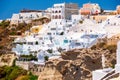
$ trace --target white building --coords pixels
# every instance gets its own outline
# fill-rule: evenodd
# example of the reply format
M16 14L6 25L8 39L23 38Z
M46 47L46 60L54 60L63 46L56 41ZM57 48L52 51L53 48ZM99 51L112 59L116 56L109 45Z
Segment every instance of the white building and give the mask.
M52 49L52 53L48 56L50 57L53 56L60 55L60 52L57 50L60 48L67 50L78 48L89 48L93 45L96 44L98 38L102 38L108 35L111 35L112 32L107 31L107 30L109 27L108 21L110 21L111 24L114 24L114 20L113 23L110 19L105 21L106 22L99 23L99 24L92 20L88 19L82 19L81 16L82 15L77 15L78 13L78 8L77 4L69 3L70 4L62 3L60 4L54 4L52 8L49 8L45 11L49 11L47 12L52 14L51 15L52 18L50 22L42 25L42 27L38 26L34 26L30 29L34 29L40 28L40 29L36 34L36 32L29 35L27 35L24 37L18 38L13 42L17 45L13 48L13 52L16 52L17 55L23 55L21 54L27 55L31 54L29 53L35 54L37 53L39 57L39 53L40 55L39 62L40 60L44 61L43 58L44 56L50 54L46 51L49 49ZM21 20L24 19L25 21L30 20L30 19L26 19L25 15L26 16L31 17L31 11L30 13L21 13L14 15L17 19ZM35 19L33 18L37 18L40 16L35 16L39 13L37 12L34 13L32 12L33 14L31 19ZM117 18L118 19L115 24L115 25L119 25L119 19L116 15L112 20ZM81 20L83 20L83 23L78 22ZM23 15L22 19L18 19ZM116 29L119 29L115 27L113 27ZM40 13L41 15L43 14L41 13ZM107 25L108 27L106 27ZM42 55L42 59L41 57Z
M74 3L68 3L70 4L64 3L60 3L62 4L54 4L52 8L52 16L51 14L53 20L54 19L64 19L71 20L71 15L77 15L78 13L78 5Z
M45 13L45 11L41 11L29 10L25 11L27 10L23 11L19 12L21 13L13 14L12 16L10 25L11 24L13 24L24 23L22 22L26 23L30 23L32 21L30 20L38 19L44 16L47 17L51 18L50 17L49 13L50 14L49 12L48 14L47 10Z
M117 53L116 54L117 57L116 60L117 58L116 62L117 60L115 67L115 69L116 73L120 73L120 40L117 45Z
M107 36L107 38L110 38L115 35L120 33L120 15L118 15L109 17L108 18L104 23L104 28L106 32Z
M55 33L53 31L53 34L60 34L61 32L66 31L65 29L67 28L65 27L70 27L72 24L71 19L72 21L72 15L78 15L78 5L74 3L67 3L69 4L65 3L60 3L62 4L54 4L53 7L48 9L49 10L51 10L51 19L52 21L48 24L48 28L49 26L50 28L55 30L55 28L57 32Z
M96 43L97 39L98 38L103 37L101 36L105 33L101 33L102 29L101 28L101 32L99 28L96 32L96 30L93 30L91 33L89 29L90 28L93 26L95 26L93 28L97 29L96 24L94 25L94 23L88 24L85 22L90 23L90 21L88 20L84 22L88 27L85 28L85 27L85 25L81 25L81 29L83 26L83 30L84 28L87 29L86 30L82 32L78 30L80 29L75 27L76 26L71 27L71 29L73 28L79 31L70 30L70 28L69 27L65 27L65 25L69 25L67 23L63 21L63 24L59 25L61 24L56 24L55 25L54 20L53 20L47 24L44 24L40 31L36 34L32 34L23 38L19 39L17 39L13 42L17 43L21 42L26 44L19 45L21 44L17 44L15 49L14 47L13 50L13 51L17 51L18 54L24 54L28 55L31 52L33 52L34 55L34 52L41 50L45 51L49 49L51 49L56 53L58 52L57 49L60 48L67 50L71 49L80 48L87 48ZM35 27L34 25L33 27ZM39 27L38 25L37 27ZM37 45L36 43L37 41Z

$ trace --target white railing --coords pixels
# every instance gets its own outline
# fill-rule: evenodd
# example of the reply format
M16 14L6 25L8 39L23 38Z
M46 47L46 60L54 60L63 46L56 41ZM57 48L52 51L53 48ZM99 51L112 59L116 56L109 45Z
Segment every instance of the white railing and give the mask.
M109 73L104 76L105 78L103 79L101 77L101 80L107 80L109 78L118 73L115 73L115 69L113 69L113 70L109 72ZM106 75L107 77L105 77ZM112 74L112 72L113 72L113 73ZM109 74L110 74L110 75L109 76Z

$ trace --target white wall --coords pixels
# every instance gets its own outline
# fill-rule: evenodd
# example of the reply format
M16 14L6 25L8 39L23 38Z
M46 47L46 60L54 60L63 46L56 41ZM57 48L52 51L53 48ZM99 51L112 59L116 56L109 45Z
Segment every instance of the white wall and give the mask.
M72 22L76 22L80 20L81 20L81 15L72 15Z
M101 80L101 78L102 78L108 73L106 73L101 70L97 70L95 71L92 72L93 77L92 75L92 80Z
M117 49L116 54L117 62L115 66L115 71L120 73L120 40L117 45Z
M24 22L29 23L32 21L30 20L38 19L42 17L43 15L43 13L41 12L25 12L27 13L23 13L13 14L11 19L11 23L9 24L16 24Z

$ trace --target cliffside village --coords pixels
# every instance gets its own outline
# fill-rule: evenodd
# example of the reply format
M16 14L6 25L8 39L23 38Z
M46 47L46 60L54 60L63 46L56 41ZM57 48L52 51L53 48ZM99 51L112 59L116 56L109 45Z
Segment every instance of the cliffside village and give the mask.
M114 71L114 74L118 74L120 70L120 63L119 56L120 42L119 44L118 42L120 39L120 5L116 6L116 10L104 10L96 3L85 3L81 8L75 3L57 3L59 4L55 4L51 7L44 10L30 10L24 9L23 11L22 9L20 13L14 13L11 18L12 19L6 19L10 21L11 28L13 28L20 23L24 23L28 24L34 21L31 28L27 31L21 35L17 36L11 36L15 38L13 42L14 47L12 48L12 52L13 52L17 55L16 65L21 67L24 69L29 70L34 73L34 74L39 76L42 70L43 72L45 64L46 63L48 59L49 60L61 59L61 53L76 49L90 48L94 45L97 44L99 39L104 39L105 37L107 41L107 45L114 45L118 44L117 55L117 63L115 67L115 69L108 68L106 69L93 71L93 80L105 80L109 77L104 77L109 73L110 73ZM38 20L41 18L46 18L50 20L48 22L47 19L45 25L44 23L43 25L41 21ZM47 79L45 80L49 80L51 79Z

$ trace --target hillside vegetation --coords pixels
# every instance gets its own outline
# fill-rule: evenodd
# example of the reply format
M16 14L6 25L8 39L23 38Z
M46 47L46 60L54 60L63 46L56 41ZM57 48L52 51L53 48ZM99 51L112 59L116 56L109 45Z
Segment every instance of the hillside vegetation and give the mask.
M28 24L25 23L13 24L11 26L10 21L4 20L0 23L0 54L5 53L7 53L7 51L11 51L12 45L13 40L14 42L14 38L9 37L12 36L21 36L25 31L30 30L31 27L35 25L40 23L41 25L49 22L51 20L49 19L45 17L46 18L42 17L44 18L37 19L32 21L32 22ZM2 49L2 53L1 51Z
M0 66L1 66L0 69L0 80L37 80L38 77L33 75L32 73L21 68L17 66L13 65L13 66L10 66L8 64L11 62L14 64L15 61L12 60L12 61L11 60L11 56L10 58L8 57L4 57L8 55L6 54L10 54L10 55L14 53L11 52L12 46L12 42L13 42L15 38L13 37L11 38L10 36L21 36L22 34L23 33L28 30L30 30L30 28L34 25L31 23L28 24L24 23L19 23L18 25L12 24L14 25L10 25L10 21L4 20L0 23L0 54L1 64L4 63L5 63L7 64L4 64L9 66L3 66L1 65ZM49 21L49 19L47 20L47 18L41 18L43 19L39 19L32 22L34 22L38 23L39 21L43 23L41 24L43 24L47 21L45 20Z
M0 67L0 80L37 80L37 76L32 75L31 73L28 73L28 71L22 69L22 68L15 66L7 67L9 66L2 66L4 67Z

